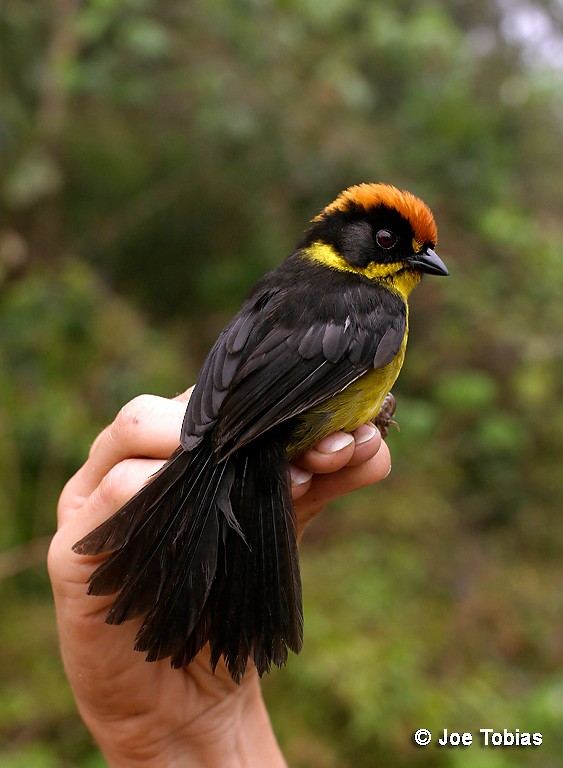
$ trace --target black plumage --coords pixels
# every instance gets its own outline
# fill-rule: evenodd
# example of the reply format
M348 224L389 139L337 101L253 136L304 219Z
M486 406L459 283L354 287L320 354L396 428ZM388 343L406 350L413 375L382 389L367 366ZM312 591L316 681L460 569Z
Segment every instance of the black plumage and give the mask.
M135 646L153 660L170 656L173 666L186 665L208 640L214 666L222 654L234 679L239 680L251 655L261 675L273 663L284 664L288 649L298 652L302 642L301 592L293 507L291 500L287 448L296 419L370 370L374 364L384 365L395 356L407 326L403 300L361 276L335 272L314 305L310 300L310 287L317 281L327 282L322 265L307 264L296 254L259 282L235 318L222 332L205 361L185 413L180 447L154 479L115 515L74 546L79 553L113 552L90 578L90 594L119 593L106 619L112 624L145 615Z
M289 460L337 429L354 429L376 413L401 368L407 336L407 297L424 272L447 275L447 269L433 250L437 233L431 211L416 197L386 185L373 184L349 188L312 221L295 253L259 281L233 320L225 327L205 360L186 410L177 450L155 477L115 514L74 546L76 553L110 555L89 578L90 594L117 594L106 620L112 624L143 616L135 647L152 660L170 657L173 667L187 665L207 642L210 646L213 669L222 656L233 679L239 681L251 657L260 674L286 661L288 650L301 650L303 624L295 513L291 498Z

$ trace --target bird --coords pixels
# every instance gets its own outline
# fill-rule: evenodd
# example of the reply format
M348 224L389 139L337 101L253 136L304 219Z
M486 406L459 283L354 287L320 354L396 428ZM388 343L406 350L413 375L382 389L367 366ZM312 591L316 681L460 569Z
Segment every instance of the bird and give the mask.
M121 509L75 544L73 550L82 555L109 554L89 578L88 593L115 596L105 620L112 625L136 618L141 620L134 646L149 662L169 658L173 668L187 667L208 642L213 672L222 658L234 682L241 682L251 658L260 676L286 663L290 652L299 653L303 642L302 591L297 546L295 510L291 499L290 462L334 431L352 431L390 407L387 398L403 364L409 325L408 296L425 275L448 275L448 268L436 253L437 229L431 209L416 195L386 183L361 183L345 189L310 222L294 251L255 285L233 319L222 330L203 363L184 415L178 447L164 465Z

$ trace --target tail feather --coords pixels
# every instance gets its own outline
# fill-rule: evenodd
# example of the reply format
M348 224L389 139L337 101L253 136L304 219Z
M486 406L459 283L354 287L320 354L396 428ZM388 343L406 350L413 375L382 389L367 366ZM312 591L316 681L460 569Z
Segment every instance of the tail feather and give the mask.
M138 492L109 519L97 527L75 544L72 549L79 554L94 555L117 550L125 546L134 532L139 530L139 518L148 521L164 499L169 505L174 497L182 498L182 490L179 486L179 482L184 480L188 461L192 456L178 448L162 468L155 474L150 483ZM97 594L111 594L111 592L100 592Z
M174 539L177 527L185 514L185 504L203 470L201 457L188 454L178 449L150 483L121 508L116 514L74 545L74 550L82 554L97 554L113 550L111 556L90 576L88 594L103 595L119 593L107 616L108 623L119 623L146 614L159 599L164 588L174 550Z
M210 437L206 437L190 453L179 448L153 480L112 517L73 546L80 554L112 553L90 578L90 594L118 594L105 619L113 624L144 615L134 648L146 652L149 661L170 657L173 667L187 665L208 641L213 669L223 655L233 679L239 681L251 656L260 674L269 670L272 663L281 666L287 659L288 649L299 652L302 642L301 590L293 505L291 499L288 466L283 443L273 440L257 440L217 463L214 459Z
M302 646L303 623L301 603L301 590L293 504L291 500L289 471L283 445L275 442L260 441L238 451L236 455L235 483L232 494L232 502L239 515L239 522L246 535L246 544L230 530L224 531L225 578L216 580L210 594L211 615L216 618L212 623L210 638L212 666L223 655L233 678L238 681L244 672L248 656L252 656L260 675L269 670L272 663L281 666L287 661L288 649L298 653Z
M210 466L210 474L195 490L192 507L190 495L185 501L186 508L179 521L172 543L173 552L163 575L163 589L147 614L137 636L135 646L137 650L146 651L148 660L155 660L171 656L173 666L181 666L188 663L207 641L209 632L209 615L208 596L217 572L219 540L219 519L220 511L217 500L227 468L224 464Z

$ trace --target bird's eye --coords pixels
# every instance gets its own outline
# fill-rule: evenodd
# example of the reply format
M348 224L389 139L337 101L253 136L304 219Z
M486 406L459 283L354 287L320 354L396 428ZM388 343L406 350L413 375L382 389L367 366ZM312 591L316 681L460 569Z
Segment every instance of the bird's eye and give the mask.
M382 229L377 232L376 237L376 241L379 246L384 249L390 249L396 244L398 239L397 235L389 230L385 229Z

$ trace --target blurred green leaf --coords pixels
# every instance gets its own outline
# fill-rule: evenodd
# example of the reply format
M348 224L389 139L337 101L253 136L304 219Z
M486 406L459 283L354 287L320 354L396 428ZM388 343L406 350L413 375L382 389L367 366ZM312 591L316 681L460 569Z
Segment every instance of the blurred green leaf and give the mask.
M499 397L498 385L492 375L480 371L468 369L464 371L457 371L441 378L436 387L436 396L445 408L455 411L470 412L491 407Z
M58 165L48 152L40 146L36 145L28 149L13 168L3 183L2 193L8 207L16 209L24 208L39 203L44 199L60 191L63 181L63 176Z

